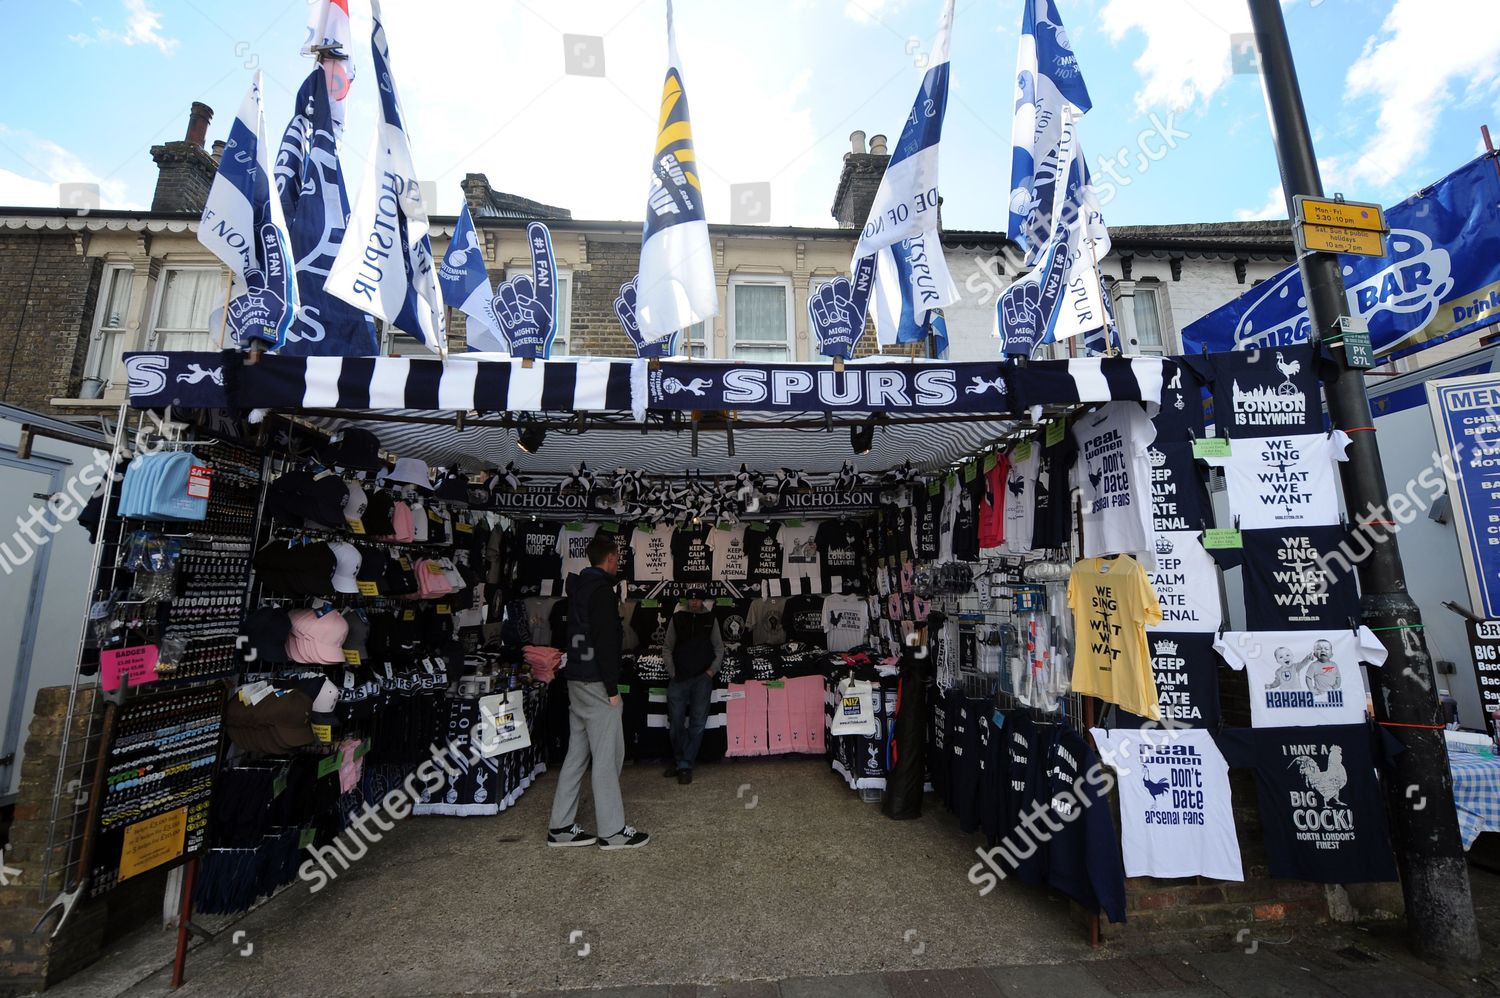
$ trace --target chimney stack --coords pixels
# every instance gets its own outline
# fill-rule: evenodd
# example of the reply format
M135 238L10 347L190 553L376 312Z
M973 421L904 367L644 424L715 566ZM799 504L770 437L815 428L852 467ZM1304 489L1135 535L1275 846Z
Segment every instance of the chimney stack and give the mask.
M216 166L221 162L222 155L226 147L226 142L223 140L215 140L213 143L211 156Z
M185 136L184 141L200 148L205 148L207 130L214 113L211 107L201 102L194 101L190 109L190 116Z
M151 208L152 212L201 214L214 178L224 143L216 141L213 155L205 147L208 127L213 117L213 109L201 102L193 102L184 139L151 147L151 154L158 167L159 173Z
M884 156L888 155L887 144L887 137L882 134L877 134L871 138L869 151L871 155Z
M856 130L850 134L851 150L853 154L861 154L866 151L865 144L866 133L861 130Z
M866 150L866 133L859 129L850 134L850 151L845 154L831 213L841 228L862 228L866 222L890 157L887 148L885 135L875 134Z

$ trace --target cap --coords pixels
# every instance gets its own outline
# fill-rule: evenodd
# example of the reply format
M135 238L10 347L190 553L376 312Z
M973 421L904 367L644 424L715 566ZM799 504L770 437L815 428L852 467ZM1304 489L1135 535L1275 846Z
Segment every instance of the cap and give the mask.
M394 510L394 501L388 493L378 490L367 492L368 502L361 519L366 535L374 537L390 535L393 531L392 515Z
M347 494L347 498L343 511L343 517L346 522L359 522L364 529L363 517L367 509L369 501L364 489L357 482L349 481L345 483Z
M369 651L368 644L370 632L370 626L365 617L360 611L353 609L344 611L343 615L347 628L347 632L342 646L345 651L353 651L358 653L362 665L369 657Z
M333 592L332 577L337 565L337 559L328 545L322 542L298 543L279 540L269 542L256 552L253 565L260 581L268 590L291 595L325 595Z
M414 519L411 507L403 501L398 500L394 502L392 516L392 531L386 537L398 542L407 543L414 541L414 531L413 527Z
M413 458L398 458L395 463L394 467L386 476L387 481L409 484L425 489L430 487L430 473L427 465L419 459Z
M225 727L230 740L236 745L248 751L279 755L314 743L315 739L309 723L313 698L300 689L276 690L251 707L236 696L230 696L225 715Z
M331 579L333 592L353 595L358 593L357 577L362 561L360 550L351 544L344 542L334 542L326 545L332 550L336 563Z
M422 559L415 563L419 598L425 599L449 594L454 591L443 566L439 561L432 559Z
M302 515L307 521L329 527L346 527L344 508L349 499L349 492L342 479L330 473L323 476L314 478L307 497L308 504Z
M468 488L469 484L466 476L454 471L447 474L437 486L434 492L434 497L447 502L465 504L469 502Z
M353 427L347 428L317 450L318 457L325 464L351 470L368 471L380 471L385 465L380 453L380 440L368 430Z
M241 626L241 633L246 636L248 645L246 656L247 661L256 665L265 664L281 664L287 661L286 644L291 628L290 618L285 610L273 607L262 607L247 614Z
M707 600L707 594L705 590L701 588L692 588L687 591L685 598L688 600Z
M307 664L343 664L345 660L343 653L343 642L347 635L348 627L343 617L329 606L319 610L297 609L290 611L291 631L287 644L287 653L295 661Z
M414 500L410 505L412 536L411 540L416 543L427 543L429 539L429 520L426 508L420 501Z
M296 470L285 473L273 481L268 488L266 498L266 508L274 518L287 521L301 521L311 499L314 479L309 471Z
M375 547L360 547L361 561L355 577L357 583L373 583L377 589L376 596L385 592L386 576L389 570L390 557L382 549Z
M416 574L410 560L404 556L389 558L385 575L380 585L383 595L395 596L416 594L419 590Z

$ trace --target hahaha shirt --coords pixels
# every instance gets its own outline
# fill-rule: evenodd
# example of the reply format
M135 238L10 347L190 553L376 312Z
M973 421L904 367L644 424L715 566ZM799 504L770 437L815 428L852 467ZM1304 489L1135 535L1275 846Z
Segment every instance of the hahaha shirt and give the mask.
M1213 646L1233 669L1247 671L1254 728L1354 724L1365 721L1366 689L1359 663L1363 661L1376 666L1384 664L1388 652L1368 627L1361 626L1356 634L1354 630L1224 632Z

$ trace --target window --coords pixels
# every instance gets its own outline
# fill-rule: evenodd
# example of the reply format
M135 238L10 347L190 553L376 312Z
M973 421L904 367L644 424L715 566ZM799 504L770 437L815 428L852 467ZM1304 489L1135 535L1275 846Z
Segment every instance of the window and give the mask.
M673 346L674 352L679 354L689 350L693 358L699 359L711 356L709 338L713 333L707 322L698 322L689 327L685 333L679 333Z
M731 279L729 301L729 355L731 359L765 362L787 361L793 358L791 342L792 322L790 282L784 279L771 278Z
M104 268L94 326L90 339L89 352L84 371L85 378L96 378L106 383L111 380L117 363L123 354L124 338L129 322L134 272L132 266L113 264Z
M1143 355L1164 356L1170 352L1161 318L1160 304L1158 300L1158 289L1143 283L1137 283L1134 291L1133 302L1133 317L1139 353Z
M218 349L221 329L210 329L210 315L223 304L226 289L224 272L219 267L179 267L163 269L159 284L155 319L153 326L154 349L166 351L213 351Z

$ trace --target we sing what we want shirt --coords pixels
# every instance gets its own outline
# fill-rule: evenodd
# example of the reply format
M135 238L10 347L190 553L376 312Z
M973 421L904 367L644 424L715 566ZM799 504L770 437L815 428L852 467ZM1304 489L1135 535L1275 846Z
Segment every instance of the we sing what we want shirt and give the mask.
M1232 440L1230 457L1206 458L1207 463L1224 468L1231 511L1240 530L1324 526L1338 523L1339 513L1334 461L1345 461L1350 438L1341 429L1333 432L1276 437L1243 438Z
M1143 566L1126 554L1115 559L1086 558L1073 566L1068 585L1068 605L1073 610L1075 640L1073 688L1078 693L1095 696L1145 718L1161 719L1145 627L1162 621L1162 609Z

